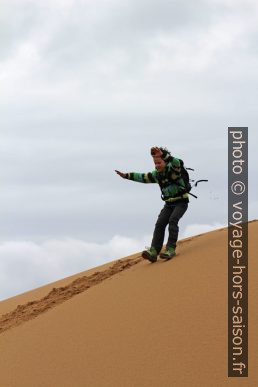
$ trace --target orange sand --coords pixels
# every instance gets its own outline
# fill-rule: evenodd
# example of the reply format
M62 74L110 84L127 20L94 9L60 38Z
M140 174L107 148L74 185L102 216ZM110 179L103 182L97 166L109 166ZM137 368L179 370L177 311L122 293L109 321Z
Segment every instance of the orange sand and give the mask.
M258 221L251 221L249 225L249 378L227 378L227 227L180 241L177 249L178 255L170 261L162 261L152 264L142 259L138 253L23 294L0 302L0 387L122 387L219 386L258 386L258 342L257 337L258 315L257 309L258 291L257 279L258 268L255 242L258 231Z

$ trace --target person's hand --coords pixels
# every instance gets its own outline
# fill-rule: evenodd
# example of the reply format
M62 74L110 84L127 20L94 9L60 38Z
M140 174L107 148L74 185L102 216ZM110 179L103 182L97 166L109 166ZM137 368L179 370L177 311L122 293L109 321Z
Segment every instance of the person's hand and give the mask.
M116 173L123 178L127 177L126 176L126 174L121 172L117 170L115 170Z
M154 157L161 157L163 153L162 154L162 150L158 147L152 147L151 150L151 155Z

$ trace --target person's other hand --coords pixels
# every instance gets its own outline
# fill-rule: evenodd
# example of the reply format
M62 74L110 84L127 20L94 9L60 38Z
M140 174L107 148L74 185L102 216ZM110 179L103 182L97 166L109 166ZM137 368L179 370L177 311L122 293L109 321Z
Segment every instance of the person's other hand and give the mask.
M116 173L123 178L125 178L126 174L117 170L115 170Z
M151 150L151 155L154 157L161 157L163 153L162 152L160 148L158 147L152 147Z

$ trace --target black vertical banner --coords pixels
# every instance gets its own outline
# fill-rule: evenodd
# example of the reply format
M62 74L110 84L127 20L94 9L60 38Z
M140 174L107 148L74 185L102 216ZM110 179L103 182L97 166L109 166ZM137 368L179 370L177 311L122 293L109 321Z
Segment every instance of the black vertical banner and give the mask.
M248 127L229 127L228 130L228 377L248 377Z

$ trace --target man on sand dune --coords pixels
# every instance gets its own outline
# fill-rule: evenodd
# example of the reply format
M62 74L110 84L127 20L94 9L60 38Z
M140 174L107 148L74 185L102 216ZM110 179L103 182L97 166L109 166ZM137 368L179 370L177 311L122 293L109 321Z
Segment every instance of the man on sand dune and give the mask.
M151 247L142 252L142 257L149 260L151 262L156 262L158 255L163 259L171 259L175 254L176 244L178 237L179 228L178 225L179 219L183 216L187 209L189 200L186 184L181 174L182 170L182 162L180 159L173 157L169 151L165 148L151 147L151 154L156 168L152 172L144 173L133 172L125 173L115 170L116 173L123 178L142 183L158 183L162 193L161 198L166 202L160 213L156 222L152 240ZM163 245L165 234L166 225L169 225L169 234L165 252L160 254Z

